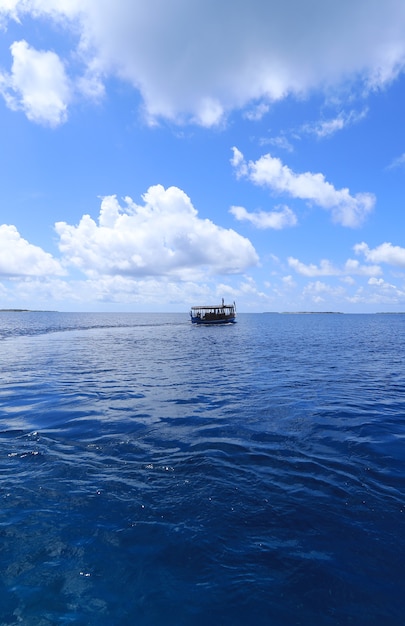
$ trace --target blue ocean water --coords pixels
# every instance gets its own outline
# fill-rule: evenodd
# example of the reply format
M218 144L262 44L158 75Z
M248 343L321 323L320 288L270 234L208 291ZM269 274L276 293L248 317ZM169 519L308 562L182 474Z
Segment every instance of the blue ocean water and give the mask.
M405 622L405 315L306 315L240 314L236 326L192 327L186 314L81 314L0 312L0 624L44 626L62 625L133 626L269 625L274 626L402 626Z

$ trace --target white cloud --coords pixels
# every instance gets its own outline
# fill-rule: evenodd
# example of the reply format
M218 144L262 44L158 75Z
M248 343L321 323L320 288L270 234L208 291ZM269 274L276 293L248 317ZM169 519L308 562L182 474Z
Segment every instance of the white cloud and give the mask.
M235 171L238 178L248 175L248 170L246 162L242 153L238 148L234 147L232 149L232 157L230 161L232 166L235 168Z
M200 219L188 196L181 190L175 187L164 189L160 184L149 188L143 197L144 205L137 205L129 198L125 198L125 206L121 207L115 196L105 197L102 201L98 224L88 215L84 215L76 227L63 222L56 223L55 227L60 239L59 246L66 262L81 269L87 276L116 275L137 277L158 276L172 276L184 281L200 275L237 274L258 263L258 257L250 241L233 230L221 228L208 219Z
M396 158L388 165L387 169L405 168L405 153L403 153L403 154Z
M359 193L353 196L346 187L337 191L325 178L323 174L307 172L298 174L294 172L279 159L267 154L259 158L256 162L252 161L246 162L242 154L237 148L233 148L233 158L231 162L235 169L238 177L245 176L255 185L267 187L276 193L283 193L292 197L309 201L327 210L331 211L334 221L344 226L357 227L364 221L370 211L374 208L375 198L372 193Z
M270 108L268 104L262 102L257 104L251 108L246 111L244 115L245 118L251 121L258 121L262 119L268 112Z
M281 135L276 137L263 137L259 140L259 144L262 146L268 145L272 145L280 149L284 150L288 152L293 152L294 150L293 146L290 142L284 135Z
M297 223L297 218L293 211L288 206L283 206L274 211L266 212L265 211L249 212L243 207L239 206L232 206L229 212L239 221L247 221L254 225L256 228L263 229L269 228L279 230L288 227L295 226Z
M372 286L373 287L378 287L385 290L395 289L395 291L397 291L397 287L396 286L386 282L383 278L375 278L373 277L369 279L368 284Z
M383 278L378 279L374 277L373 277L369 279L368 283L369 285L378 286L383 286L386 284Z
M323 89L357 80L367 89L375 89L393 80L404 69L405 49L405 6L399 0L339 2L288 0L281 3L276 0L243 2L227 0L200 0L191 3L187 0L152 0L146 3L122 0L3 0L0 9L0 21L6 22L7 16L22 19L27 13L34 17L48 16L80 36L79 48L84 63L97 67L100 76L116 76L128 82L142 94L147 118L151 120L162 117L181 122L193 120L202 125L211 126L220 123L228 111L255 103L257 113L270 103L292 94L300 96L314 89Z
M363 242L354 246L354 249L357 254L363 254L368 262L384 263L400 267L405 267L405 248L399 246L395 246L388 242L382 244L371 250L365 242Z
M64 310L100 310L134 310L134 304L139 311L161 311L163 306L168 310L183 311L186 317L191 303L220 302L222 297L230 301L239 301L240 295L244 293L243 285L234 287L226 283L219 283L215 280L181 282L170 277L138 277L111 275L105 275L81 280L64 280L47 276L35 277L13 278L12 283L4 280L0 284L0 293L4 306L35 308L59 308L59 303L63 304ZM253 301L252 295L261 295L252 293L249 302Z
M57 55L50 51L38 51L29 46L25 40L12 43L11 50L13 61L11 75L4 74L0 76L0 91L5 99L8 106L14 110L23 110L29 120L54 127L64 122L67 116L67 109L70 98L70 90L69 81L66 75L63 64Z
M341 112L334 118L326 120L321 120L312 124L307 124L302 127L302 131L309 134L313 134L320 138L324 138L330 136L343 129L362 120L368 114L368 109L366 107L361 111L352 110L348 112Z
M373 276L382 274L381 268L377 265L361 265L357 260L353 259L348 259L345 264L343 272L348 275Z
M356 281L351 277L353 276L344 276L340 278L341 282L346 284L350 286L355 285L356 283Z
M4 224L0 226L0 276L9 277L61 275L65 273L58 261L39 247L31 244L21 237L15 226Z
M293 257L288 257L288 265L295 270L298 274L309 277L320 276L331 276L338 275L342 272L336 268L327 260L322 260L319 266L313 264L307 265L303 263L297 259Z
M287 275L287 276L282 277L282 281L285 286L289 288L295 288L296 286L296 284L294 280L291 275Z
M389 283L382 279L370 278L368 284L373 288L374 292L374 300L382 302L397 302L402 301L405 295L405 291L401 290L395 285Z
M319 266L312 264L305 264L293 257L288 257L288 265L295 270L298 274L309 277L322 276L349 276L353 275L368 276L375 276L381 274L381 267L374 265L360 265L358 261L353 259L348 259L343 267L339 268L333 265L330 261L325 259L320 262Z
M345 296L345 289L339 286L337 287L333 287L327 284L320 281L317 281L308 283L303 291L304 296L310 296L314 303L319 304L325 302L325 297L331 298L336 298L340 300Z

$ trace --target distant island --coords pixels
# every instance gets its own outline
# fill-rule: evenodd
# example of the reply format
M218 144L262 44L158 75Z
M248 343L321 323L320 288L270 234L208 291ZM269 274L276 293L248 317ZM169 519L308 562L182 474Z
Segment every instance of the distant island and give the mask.
M344 312L332 311L286 311L282 312L272 311L264 311L263 314L271 314L294 315L317 315L321 314L330 315L344 315ZM404 311L396 311L388 312L380 311L382 312L368 313L359 313L365 315L365 314L374 315L404 315L405 313Z
M342 312L328 311L301 311L293 312L285 311L287 312L283 312L283 314L296 314L315 315L320 314L335 315L339 315L343 314Z
M276 312L268 312L266 311L263 313L268 314L272 314L277 313L275 314L290 315L316 315L320 314L335 315L341 315L345 314L343 312L327 311L285 311L280 313Z
M52 312L56 312L58 311L46 310L37 310L25 309L11 308L7 309L3 308L5 309L0 309L0 312L14 312L18 313L23 312L48 312L46 313Z

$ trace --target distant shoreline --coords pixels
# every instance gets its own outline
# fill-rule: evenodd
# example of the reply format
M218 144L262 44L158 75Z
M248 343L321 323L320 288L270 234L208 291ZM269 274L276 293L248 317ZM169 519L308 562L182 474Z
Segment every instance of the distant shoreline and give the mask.
M282 312L272 311L264 311L263 314L268 314L291 315L345 315L345 312L331 311L286 311ZM379 311L371 313L348 313L354 315L401 315L405 314L405 311L398 311L390 312Z
M325 311L285 311L280 313L276 312L270 312L265 311L264 314L271 314L275 313L283 315L314 315L321 314L336 315L340 315L344 314L343 312Z
M11 308L7 309L0 309L0 313L3 312L14 312L18 313L27 312L48 312L46 313L52 312L56 312L58 311L48 310L40 310L22 309L14 308Z

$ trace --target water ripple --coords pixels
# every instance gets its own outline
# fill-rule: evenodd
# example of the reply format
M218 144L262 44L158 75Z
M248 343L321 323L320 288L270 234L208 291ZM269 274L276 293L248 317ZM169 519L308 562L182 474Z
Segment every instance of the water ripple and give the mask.
M224 626L249 624L282 626L313 625L401 626L403 617L403 536L405 529L405 478L402 455L405 432L404 368L405 328L402 316L241 316L237 325L220 329L191 327L181 317L105 316L48 314L40 319L31 314L32 326L20 319L5 324L0 362L0 475L0 533L1 539L0 624L76 624L205 625L209 620Z

